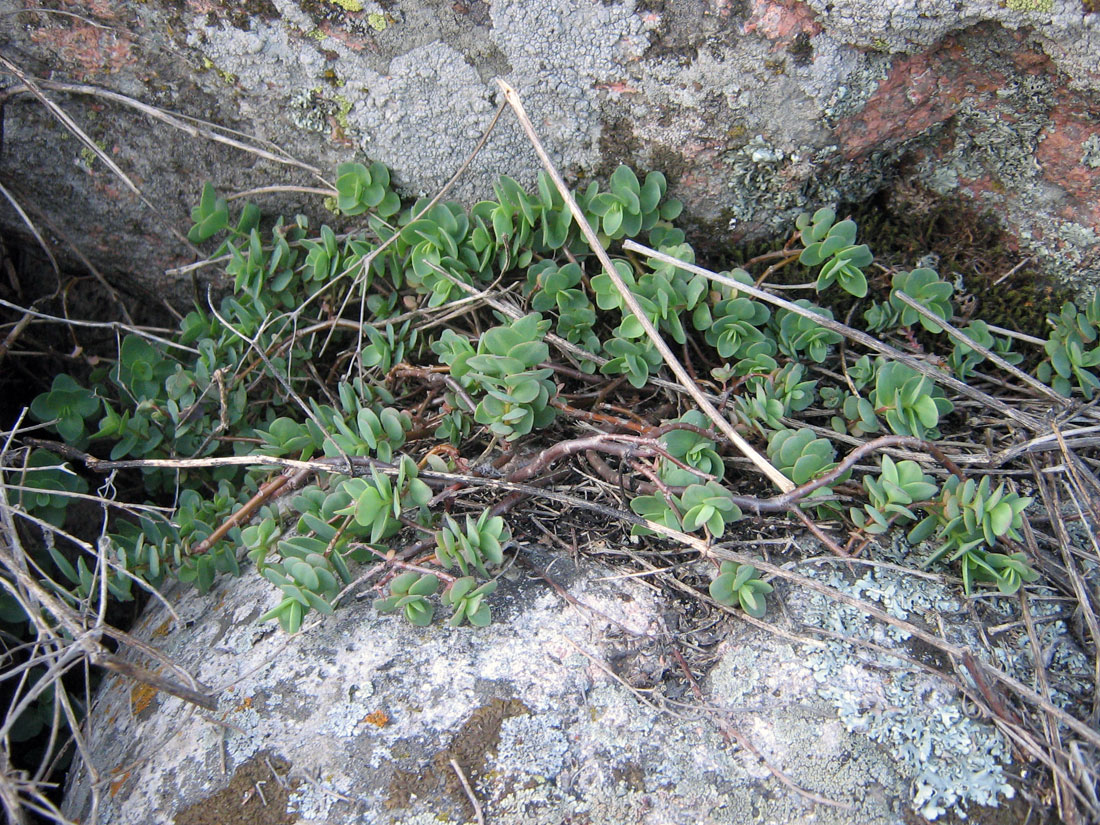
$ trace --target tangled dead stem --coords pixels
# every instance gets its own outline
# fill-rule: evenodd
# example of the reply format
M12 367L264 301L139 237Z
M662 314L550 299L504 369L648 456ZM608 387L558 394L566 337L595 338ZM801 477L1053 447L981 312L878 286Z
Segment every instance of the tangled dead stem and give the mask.
M284 597L266 617L297 633L355 592L376 589L376 607L427 625L443 605L453 625L490 623L494 570L524 557L523 545L538 540L580 557L600 551L698 604L779 633L826 633L762 616L797 591L861 611L911 640L905 665L938 673L1003 734L1020 764L1035 766L1007 817L1052 806L1066 823L1098 821L1098 660L1095 438L1097 377L1100 302L1052 307L1045 340L1009 310L1042 316L1044 307L983 298L1021 272L965 272L972 286L940 279L930 258L911 270L875 264L854 223L825 208L806 215L790 238L723 274L696 266L662 176L616 170L608 191L568 192L509 87L501 88L547 168L535 197L508 179L469 213L442 198L402 206L383 167L344 164L334 184L308 165L209 126L184 126L172 115L100 89L39 81L3 60L22 82L4 96L33 95L79 138L83 133L47 93L98 96L316 176L316 186L286 188L330 198L332 209L361 222L346 234L310 233L307 220L267 223L251 204L230 218L230 201L285 187L264 187L223 200L207 185L186 242L221 246L175 275L223 270L228 276L172 331L134 325L121 295L95 274L120 311L117 323L51 315L65 289L25 307L11 302L0 357L17 361L40 324L64 324L79 356L105 331L118 345L83 362L90 383L63 374L20 415L4 439L2 616L8 639L1 799L13 822L28 813L64 821L48 791L50 778L78 751L92 673L104 667L207 708L218 698L112 623L122 604L147 598L169 574L202 588L249 557ZM962 646L928 618L902 620L849 588L796 572L773 538L805 529L817 540L797 544L848 560L849 580L893 545L902 524L910 527L906 566L941 565L923 576L966 596L966 613L986 645ZM1045 630L1057 627L1085 664L1069 674ZM832 292L845 322L807 300L785 300L792 291ZM166 678L115 655L127 645L176 674ZM12 746L37 734L37 764L12 765ZM689 557L712 563L710 586L680 563ZM86 146L140 195L140 190L92 141ZM80 508L92 530L84 535L66 510ZM941 803L917 799L915 808L935 817ZM998 315L995 326L977 320L985 302ZM21 205L17 206L52 261L45 239ZM697 689L690 662L680 656L685 683ZM939 254L959 268L958 243ZM1018 655L1007 665L997 652L1014 645ZM760 555L735 551L751 539Z

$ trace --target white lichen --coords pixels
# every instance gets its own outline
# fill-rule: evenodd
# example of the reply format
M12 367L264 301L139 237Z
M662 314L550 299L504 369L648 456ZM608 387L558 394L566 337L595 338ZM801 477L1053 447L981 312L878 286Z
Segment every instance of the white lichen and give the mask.
M989 805L1014 794L1003 770L1010 761L1010 751L996 728L967 718L960 699L942 682L902 659L874 654L874 666L888 670L889 678L879 679L869 671L851 664L861 660L858 645L830 639L824 648L807 650L807 664L813 669L817 694L831 702L845 727L885 746L903 774L912 777L912 804L925 818L934 819L949 809L964 815L967 803ZM884 568L870 568L854 581L838 570L808 564L802 571L845 593L867 601L904 620L957 613L961 606L957 598L942 584ZM865 640L903 653L908 633L872 620L863 613L815 593L794 599L792 606L804 623L852 638Z

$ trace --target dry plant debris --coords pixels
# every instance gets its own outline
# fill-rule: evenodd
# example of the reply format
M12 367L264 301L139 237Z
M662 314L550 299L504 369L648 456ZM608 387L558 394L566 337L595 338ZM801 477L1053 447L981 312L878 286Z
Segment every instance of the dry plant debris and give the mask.
M547 168L533 195L508 178L469 212L442 197L403 205L382 166L347 163L314 188L357 227L313 233L304 217L274 221L205 185L187 241L214 250L191 268L224 270L228 283L166 332L113 321L118 347L83 380L60 374L4 436L0 618L29 644L5 666L12 699L1 729L7 743L43 727L55 733L32 775L3 771L0 798L14 820L22 807L59 818L40 788L63 752L60 735L79 731L80 711L59 680L87 664L126 671L138 681L209 706L204 687L161 660L158 673L124 664L104 643L130 645L156 660L156 652L111 626L107 611L173 576L203 589L248 559L281 591L283 601L264 617L298 633L310 613L330 614L353 592L376 591L376 607L426 626L443 606L452 625L491 623L494 577L541 534L583 555L569 528L593 516L631 531L614 537L627 565L746 621L784 633L768 602L810 597L809 615L842 608L934 653L918 666L943 674L993 722L1021 759L1043 765L1046 782L1031 789L1069 824L1097 819L1098 686L1096 410L1100 297L1050 315L1046 340L976 321L954 325L953 286L930 267L876 269L855 223L824 207L802 217L784 246L723 274L696 265L662 175L618 168L608 185L570 192L542 148L513 90L500 85ZM981 627L1013 627L1022 647L1010 657L927 622L917 587L933 565L944 597ZM814 576L805 566L734 549L772 529L778 513L783 532L806 529L851 575ZM901 655L874 632L857 631L850 616L802 629L847 646ZM908 608L868 593L878 585L854 572L886 549ZM998 794L924 784L914 803L927 815ZM14 313L0 358L31 325L83 323L3 302ZM68 531L67 510L74 500L99 508L99 531L88 537ZM835 294L851 305L844 324L811 300L783 298L794 291ZM1086 673L1057 670L1054 627L1075 644ZM46 93L99 94L20 76L24 86L71 127ZM686 582L678 562L687 552L713 566L709 587ZM859 705L837 695L840 715L860 720ZM774 284L778 274L803 272L805 283ZM534 516L554 506L554 530Z

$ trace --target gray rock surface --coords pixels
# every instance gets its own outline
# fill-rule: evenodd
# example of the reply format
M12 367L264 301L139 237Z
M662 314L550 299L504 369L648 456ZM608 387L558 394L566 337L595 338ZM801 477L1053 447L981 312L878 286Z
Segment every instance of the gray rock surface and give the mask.
M184 624L179 626L154 602L135 632L220 693L217 712L207 715L180 700L110 676L100 689L86 734L98 778L96 819L87 764L71 774L66 813L86 823L415 823L473 821L473 813L449 761L459 764L490 823L896 823L955 809L976 815L975 803L1003 803L1014 795L1007 744L990 724L973 718L946 682L903 660L860 649L853 639L864 639L910 655L906 638L820 596L782 588L787 619L769 618L783 627L818 627L849 638L801 643L669 599L647 584L586 563L582 571L536 547L522 551L566 588L576 603L568 603L539 579L512 567L494 598L494 623L486 629L415 628L360 601L293 638L255 620L278 599L273 587L254 574L218 583L206 597L189 590L168 593ZM944 583L874 566L857 566L853 574L826 558L798 569L915 621L945 620L957 643L965 640L965 607ZM815 805L774 777L763 763L734 741L742 736L793 783L844 806ZM677 651L699 677L701 702L682 676Z
M488 122L498 100L492 78L502 76L518 89L554 157L575 181L605 174L621 161L667 173L688 214L716 244L786 231L797 212L839 202L857 202L901 176L936 194L961 193L998 214L1022 245L1051 272L1080 286L1100 282L1100 18L1094 0L905 0L879 4L850 0L703 0L603 2L548 0L538 2L318 0L192 0L115 4L90 0L53 13L21 0L0 0L5 54L37 76L93 84L246 132L330 174L337 162L368 157L391 165L405 193L432 192L455 170ZM188 280L164 281L163 269L194 256L166 227L186 231L188 210L205 178L230 191L279 182L310 183L303 170L276 166L153 123L132 110L91 95L51 93L138 182L159 214L142 205L28 96L17 96L6 110L4 181L16 196L43 211L56 228L105 269L134 276L160 293L189 294ZM536 170L535 156L507 117L455 194L467 202L489 193L492 178L502 171L530 184ZM264 207L289 213L309 205L303 197L265 197ZM20 224L5 203L0 218L8 228Z

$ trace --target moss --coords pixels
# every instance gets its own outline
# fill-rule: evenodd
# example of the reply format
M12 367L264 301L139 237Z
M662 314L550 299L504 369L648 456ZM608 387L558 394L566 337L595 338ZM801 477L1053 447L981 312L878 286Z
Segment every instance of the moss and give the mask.
M386 807L390 810L407 807L418 796L423 796L442 784L454 801L465 809L469 804L464 791L451 765L452 758L459 765L470 781L475 781L483 772L487 755L496 751L500 738L501 727L505 719L531 713L530 709L519 699L504 700L496 698L474 711L454 737L449 747L438 752L431 761L431 765L414 772L396 769L390 784ZM466 815L472 815L473 811L469 810Z
M604 120L599 140L601 162L591 173L596 177L608 178L621 163L630 164L639 153L640 143L634 131L634 123L632 119L625 117Z
M233 822L242 825L287 825L298 820L298 816L288 810L291 791L300 784L300 780L283 780L290 771L291 765L286 759L272 752L266 751L257 754L237 768L227 786L223 790L180 811L174 820L177 825L210 825L214 823ZM257 787L262 787L262 793L257 791Z
M868 244L881 264L904 269L913 268L921 256L932 253L939 258L937 269L945 279L954 280L956 275L961 276L964 293L977 298L976 315L989 323L1044 338L1048 332L1045 321L1046 313L1059 311L1063 302L1072 298L1070 291L1045 279L1034 259L1025 264L1006 281L994 286L995 282L1027 258L1010 241L995 214L978 210L962 196L943 198L918 188L899 185L889 194L881 193L862 204L839 208L838 213L851 214L859 226L860 240Z
M253 19L272 20L280 17L279 11L271 0L245 0L245 2L233 2L225 4L225 13L232 25L243 30L251 29Z
M786 50L791 56L796 65L806 65L812 61L814 51L809 33L804 32L799 32L794 38Z

